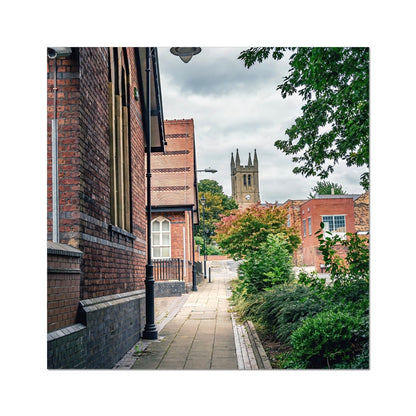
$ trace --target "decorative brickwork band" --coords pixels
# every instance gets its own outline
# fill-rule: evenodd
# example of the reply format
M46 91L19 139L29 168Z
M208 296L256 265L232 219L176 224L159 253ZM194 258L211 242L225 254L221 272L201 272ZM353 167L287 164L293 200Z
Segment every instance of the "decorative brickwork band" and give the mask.
M188 150L179 150L175 151L166 151L165 153L161 152L156 152L152 154L152 157L158 156L175 155L188 154L191 152Z
M190 167L181 167L179 168L164 168L152 169L152 172L157 173L177 173L186 172L190 172Z
M165 134L165 137L168 138L184 138L189 137L191 136L187 133L181 133L177 134Z
M151 187L152 191L184 191L190 189L190 186L159 186L155 187Z

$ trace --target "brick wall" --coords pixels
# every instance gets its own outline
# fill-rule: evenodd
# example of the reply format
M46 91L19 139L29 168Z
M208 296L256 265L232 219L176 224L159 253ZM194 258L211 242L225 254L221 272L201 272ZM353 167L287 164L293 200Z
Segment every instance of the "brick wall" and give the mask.
M145 238L144 140L142 113L140 102L134 99L133 88L139 88L133 48L127 48L131 81L129 86L130 102L131 192L132 208L132 232L128 233L111 225L110 198L110 171L108 81L108 48L74 48L71 57L57 60L58 72L58 100L57 107L59 146L60 234L61 242L80 249L84 253L82 264L81 299L84 299L137 290L144 288L144 275L146 249ZM48 64L48 239L51 239L52 226L51 155L50 146L51 131L50 120L53 116L53 79L54 61L49 60Z
M166 148L166 154L152 154L152 205L158 206L175 205L192 205L196 204L195 170L195 155L194 128L193 119L187 120L165 120L164 125L167 145Z
M355 223L353 198L319 199L312 199L304 203L300 207L300 217L301 221L305 220L306 224L306 236L304 236L302 223L300 227L302 239L303 261L306 266L315 266L316 271L320 272L323 261L322 255L318 249L319 242L314 233L319 230L323 215L345 215L346 227L346 232L351 233L355 233ZM345 257L345 249L340 245L335 247L341 257ZM312 226L311 234L309 235L308 218L311 218Z
M52 166L51 143L51 121L54 116L54 93L55 63L56 67L57 102L56 111L58 123L58 132L59 142L58 151L59 175L60 231L67 236L66 243L72 235L79 235L80 225L76 218L75 212L79 211L79 198L80 184L79 180L80 172L81 157L79 148L80 128L79 118L80 114L80 72L78 54L78 50L75 48L70 58L48 60L47 101L47 136L48 140L47 153L48 157L47 176L48 239L51 239L52 229Z
M48 369L81 369L87 367L87 342L86 327L81 324L76 324L48 333L47 356L47 365Z
M82 252L69 246L48 242L48 268L47 291L47 303L48 315L47 322L48 332L72 325L76 323L80 294L80 276L81 272L80 267Z
M131 231L126 231L111 223L109 90L108 75L109 71L108 48L72 48L72 54L68 58L53 60L48 59L47 104L48 127L47 131L48 155L47 178L47 226L48 240L52 240L52 199L51 120L54 116L54 71L57 63L57 93L59 196L60 221L59 225L60 242L82 252L78 266L81 273L76 280L74 273L56 273L52 271L58 267L66 268L75 267L72 261L50 257L48 280L48 364L55 368L69 368L73 365L94 368L107 368L138 340L145 321L144 292L146 253L145 172L144 134L141 103L134 98L134 88L142 91L137 74L134 48L125 48L128 60L129 132L130 138ZM84 358L71 358L77 349L82 344ZM80 329L71 331L75 325L86 325L85 331ZM107 297L111 298L108 304L98 301ZM97 300L97 304L87 305L91 300ZM80 322L80 312L84 316ZM98 307L101 313L95 312Z
M145 323L145 290L139 290L131 292L89 299L81 301L81 308L82 322L86 327L86 368L112 368L135 343L140 339Z
M297 230L298 230L299 236L301 236L302 221L301 218L301 211L300 206L307 201L305 200L288 200L282 205L281 209L286 210L289 217L290 222L290 226ZM302 266L304 263L302 245L300 245L298 249L293 253L293 262L295 266Z
M369 192L367 191L362 195L354 201L355 225L357 232L369 232Z

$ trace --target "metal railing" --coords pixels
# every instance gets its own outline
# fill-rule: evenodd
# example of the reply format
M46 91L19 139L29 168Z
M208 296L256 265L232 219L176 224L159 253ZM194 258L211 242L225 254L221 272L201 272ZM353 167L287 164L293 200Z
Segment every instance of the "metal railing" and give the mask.
M154 271L154 278L156 281L165 280L180 280L180 281L184 280L184 263L182 259L176 258L170 259L153 259Z
M203 275L203 263L201 262L195 262L194 265L195 269L195 273L199 275Z

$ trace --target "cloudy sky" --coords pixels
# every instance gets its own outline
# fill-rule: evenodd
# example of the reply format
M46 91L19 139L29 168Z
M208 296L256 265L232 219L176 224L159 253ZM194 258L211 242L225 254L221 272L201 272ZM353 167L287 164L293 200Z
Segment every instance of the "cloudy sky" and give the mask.
M285 138L285 131L301 113L302 101L297 95L284 99L276 89L289 69L288 60L281 61L267 60L260 64L256 64L249 69L245 68L243 62L237 59L244 47L219 47L203 48L201 53L195 56L186 64L170 53L169 48L158 47L164 115L165 119L194 119L198 170L210 167L216 169L217 173L199 173L198 179L214 179L222 185L225 193L231 196L230 161L231 153L239 149L241 163L246 165L250 151L252 156L256 148L259 161L259 183L261 200L271 202L305 198L319 179L315 177L306 178L292 172L294 165L291 158L275 148L274 143L277 138ZM363 193L362 188L359 184L360 174L366 170L339 165L327 180L341 184L348 193Z

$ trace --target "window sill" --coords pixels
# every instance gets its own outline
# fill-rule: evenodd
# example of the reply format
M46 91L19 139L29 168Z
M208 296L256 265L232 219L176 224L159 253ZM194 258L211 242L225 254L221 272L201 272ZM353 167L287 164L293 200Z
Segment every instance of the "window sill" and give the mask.
M346 240L346 232L337 232L333 231L329 232L330 231L325 231L324 236L324 238L329 237L339 236L342 240Z
M137 237L129 232L119 227L110 224L108 228L109 232L111 233L115 233L121 235L130 239L135 240Z

